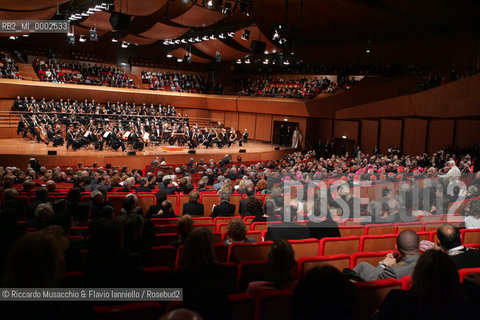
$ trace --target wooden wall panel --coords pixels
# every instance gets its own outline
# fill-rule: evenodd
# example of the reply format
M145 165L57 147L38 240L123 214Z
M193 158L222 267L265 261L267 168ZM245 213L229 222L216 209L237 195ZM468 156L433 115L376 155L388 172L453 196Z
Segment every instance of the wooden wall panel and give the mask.
M381 123L380 144L380 152L385 154L388 148L395 146L400 147L401 142L402 128L402 120L381 119Z
M374 148L378 143L378 130L379 122L376 120L361 120L361 126L360 147L363 152L368 154L372 154Z
M326 141L331 139L332 131L332 126L333 120L329 119L311 118L307 118L307 122L306 143L312 147L314 147L320 142L324 144L326 143Z
M426 152L426 143L427 127L428 121L426 120L420 119L404 118L403 135L403 144L402 149L405 154L414 155L418 155Z
M239 128L238 123L238 119L239 117L237 112L225 112L225 127L232 127L232 126L237 130L241 130L239 131L243 132L243 129Z
M191 118L208 118L210 117L210 113L209 110L201 109L183 108L183 112L184 116L186 114Z
M349 139L356 140L354 141L358 142L358 137L359 125L358 121L335 120L334 123L334 138L341 138L342 136L346 136L348 140Z
M256 127L255 138L256 140L267 141L271 141L272 120L272 116L270 115L258 114L256 116ZM244 130L240 130L241 133Z
M439 150L443 149L448 145L451 147L454 133L454 120L448 119L442 119L440 120L430 120L429 127L429 131L427 151L430 156L435 152Z
M210 110L210 119L217 121L219 121L223 123L225 122L225 112L223 111Z
M249 133L249 139L256 139L255 134L256 114L252 113L239 113L238 120L238 125L240 129L241 132L243 132L243 129L247 128L247 129Z
M469 147L475 144L480 144L480 120L457 120L455 142L455 146L463 148L464 147Z
M332 119L319 119L318 124L317 133L318 131L318 140L321 140L324 145L328 139L329 141L332 137L332 133L333 121Z

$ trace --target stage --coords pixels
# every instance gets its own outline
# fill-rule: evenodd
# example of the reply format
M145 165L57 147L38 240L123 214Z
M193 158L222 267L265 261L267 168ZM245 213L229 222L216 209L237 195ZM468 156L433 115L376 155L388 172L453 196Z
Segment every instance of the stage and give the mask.
M243 161L254 161L259 160L264 161L281 159L285 153L293 153L293 149L285 147L280 147L278 151L274 149L279 145L254 141L250 141L241 147L237 145L220 149L216 148L199 148L195 149L195 154L188 154L188 147L178 151L172 150L166 146L159 146L149 147L141 151L136 151L136 155L128 155L127 151L134 151L129 149L124 152L120 151L114 151L108 148L103 151L98 151L91 148L84 148L74 151L70 149L67 151L65 146L54 147L43 144L30 141L19 138L13 139L0 139L0 165L4 167L9 166L15 166L24 169L27 167L29 158L33 157L40 161L40 165L51 166L59 165L72 166L76 166L79 161L85 166L90 166L96 161L100 167L109 164L116 166L126 166L139 169L143 168L153 160L157 156L160 158L165 157L167 164L172 164L187 163L190 158L194 158L197 161L203 158L206 163L212 158L216 163L227 154L231 154L234 162L240 154ZM56 151L57 155L48 155L48 151ZM240 153L240 149L244 149L246 153Z

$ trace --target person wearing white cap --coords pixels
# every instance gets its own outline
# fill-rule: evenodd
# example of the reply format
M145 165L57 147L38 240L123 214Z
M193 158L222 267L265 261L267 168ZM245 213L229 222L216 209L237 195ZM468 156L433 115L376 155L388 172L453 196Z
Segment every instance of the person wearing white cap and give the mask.
M455 160L451 160L446 163L447 165L446 169L447 168L449 168L448 172L444 175L442 176L445 180L452 181L460 179L461 173L459 169L455 164Z

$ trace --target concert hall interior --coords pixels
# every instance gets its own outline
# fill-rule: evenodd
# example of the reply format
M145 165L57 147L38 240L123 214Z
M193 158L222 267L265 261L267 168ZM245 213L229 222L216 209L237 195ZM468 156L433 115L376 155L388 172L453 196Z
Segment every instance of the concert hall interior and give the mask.
M2 312L20 319L43 315L53 319L299 319L479 319L480 283L480 76L479 1L227 0L1 0L0 5L0 279ZM51 290L109 288L122 290L142 288L180 290L181 299L136 299L84 300L44 302L15 300L9 290L44 288Z

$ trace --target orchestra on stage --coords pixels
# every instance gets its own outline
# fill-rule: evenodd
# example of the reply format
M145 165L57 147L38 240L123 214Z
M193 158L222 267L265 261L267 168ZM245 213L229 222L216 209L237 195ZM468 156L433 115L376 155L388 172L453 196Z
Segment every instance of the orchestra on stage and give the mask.
M56 147L66 145L67 150L75 150L83 148L91 148L101 151L105 148L124 151L129 148L139 151L157 145L170 145L185 146L192 150L200 147L209 148L222 148L238 142L239 146L248 141L248 130L244 129L244 133L239 136L232 126L228 131L221 123L214 127L200 127L196 124L191 127L189 117L176 112L173 106L136 105L127 103L107 103L103 105L94 101L73 101L68 100L52 101L16 98L15 107L21 115L16 133L24 138Z

